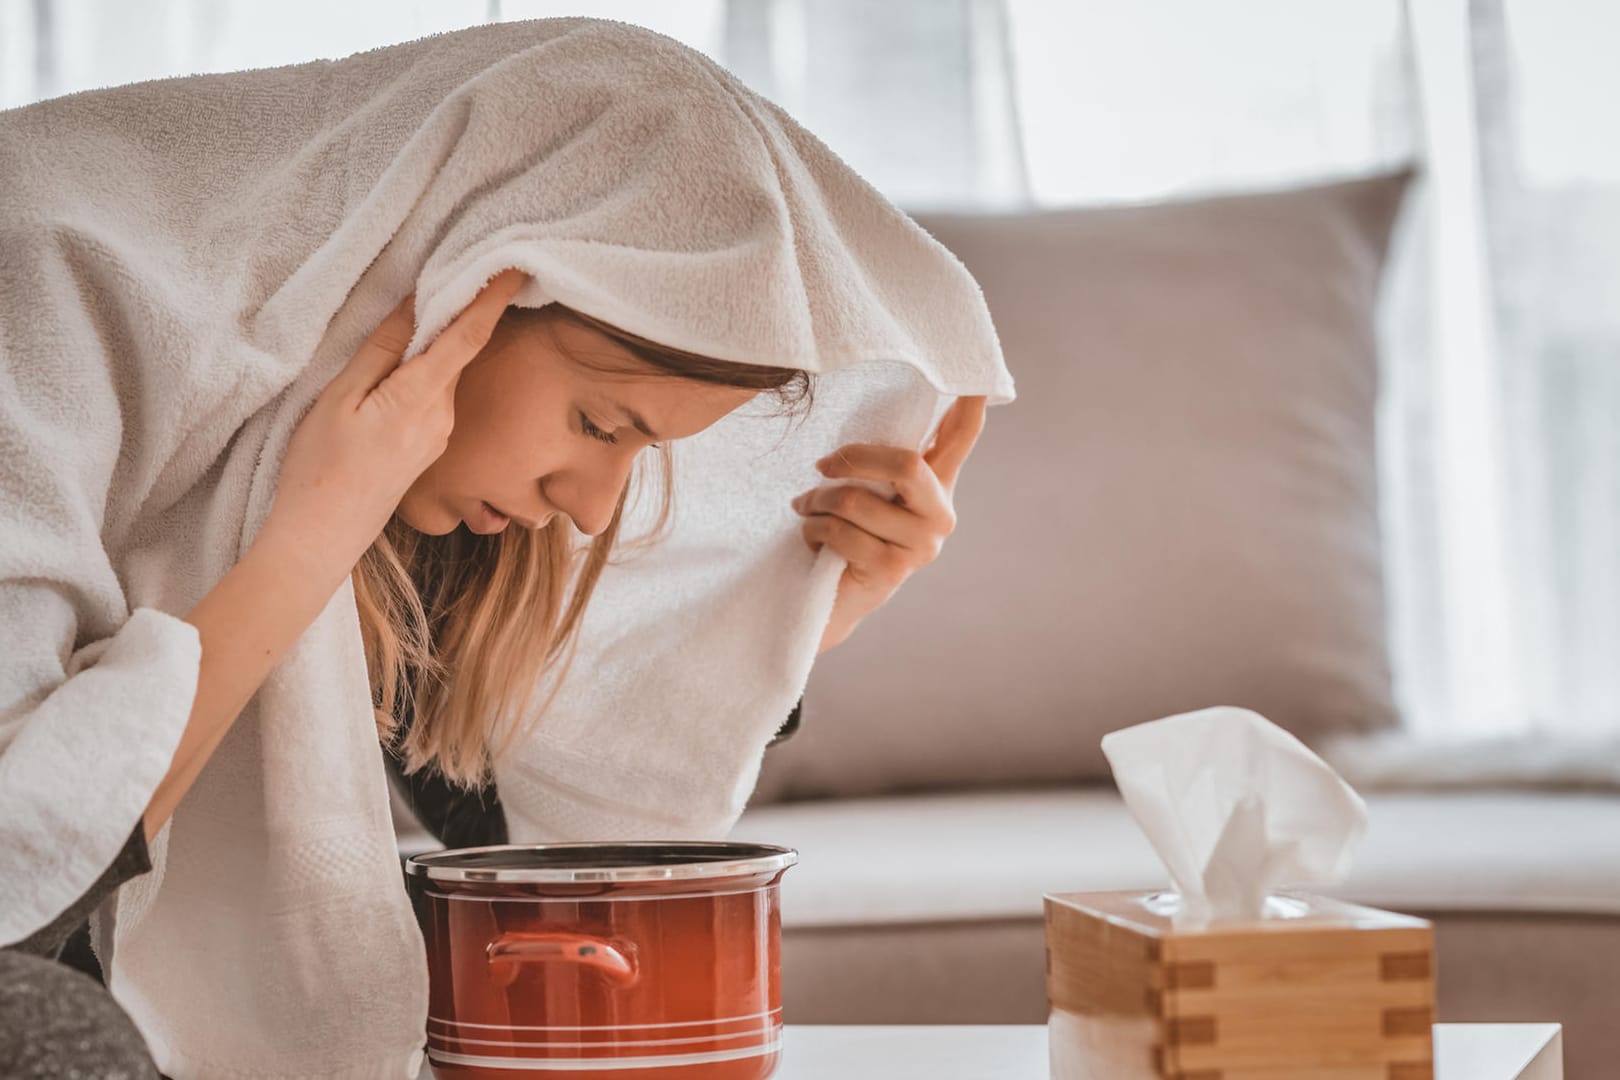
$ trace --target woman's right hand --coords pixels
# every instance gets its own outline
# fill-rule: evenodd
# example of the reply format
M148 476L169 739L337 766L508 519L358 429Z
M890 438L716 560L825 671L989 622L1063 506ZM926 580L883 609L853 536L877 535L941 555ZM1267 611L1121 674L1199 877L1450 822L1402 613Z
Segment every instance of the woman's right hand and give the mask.
M414 292L389 314L318 398L293 435L281 467L275 501L261 536L275 536L319 562L336 583L345 578L383 529L410 485L444 452L454 421L454 392L461 372L487 344L501 315L528 277L521 271L511 268L495 276L423 353L401 366L400 360L414 332Z

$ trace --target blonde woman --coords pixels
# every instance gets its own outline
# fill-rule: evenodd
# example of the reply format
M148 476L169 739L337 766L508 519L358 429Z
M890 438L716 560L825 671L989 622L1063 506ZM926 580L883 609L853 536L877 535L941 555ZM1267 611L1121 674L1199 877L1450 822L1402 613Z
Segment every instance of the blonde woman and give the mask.
M827 446L821 476L858 485L766 493L802 516L800 551L829 549L846 561L817 649L835 646L937 552L953 527L952 488L983 423L986 392L1011 397L982 301L962 267L809 136L705 58L631 26L562 20L478 29L319 65L122 87L0 115L0 405L0 991L0 1057L13 1075L396 1076L418 1060L426 998L420 938L399 884L378 742L446 841L502 837L489 788L493 763L531 734L544 678L591 679L567 662L616 546L640 463L660 469L670 499L671 450L761 398L800 415L842 369L885 361L906 368L886 407L958 397L922 450L866 440ZM70 940L83 968L101 959L112 996L54 959ZM835 400L855 431L861 397ZM93 911L95 958L82 946Z
M56 957L106 895L151 866L145 845L162 828L245 703L346 575L354 577L382 738L391 740L398 711L408 703L417 718L395 751L441 837L462 843L504 841L504 824L486 809L470 817L465 792L483 806L494 742L547 664L563 650L617 535L631 471L637 457L703 430L760 392L808 403L812 381L803 371L720 362L666 348L558 306L537 311L505 306L523 280L512 270L496 278L420 359L398 363L412 328L409 297L377 330L320 397L288 447L272 516L250 550L185 618L199 630L203 656L195 703L176 753L128 845L105 875L56 919L10 949ZM807 545L832 545L849 563L823 647L841 640L916 570L933 560L955 523L949 493L983 422L982 397L954 409L928 456L874 446L847 446L829 475L860 476L901 485L910 497L902 506L866 491L833 509L819 489L798 500ZM42 1076L147 1068L137 1040L83 983L58 970L10 957L0 983L19 1011L2 1026L20 1041L0 1056ZM593 538L580 584L564 605L571 529ZM86 1057L72 1049L87 1018L97 1027Z

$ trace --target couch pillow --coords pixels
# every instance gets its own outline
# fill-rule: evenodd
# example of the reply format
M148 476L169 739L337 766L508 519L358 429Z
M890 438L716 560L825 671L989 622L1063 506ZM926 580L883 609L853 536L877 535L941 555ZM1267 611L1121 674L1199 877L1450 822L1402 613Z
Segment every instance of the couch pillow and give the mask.
M918 216L922 225L961 258L983 287L1020 392L1016 404L994 412L957 488L958 527L942 554L839 647L819 658L804 701L802 731L768 753L756 799L1107 777L1100 736L1125 725L1220 703L1253 708L1307 740L1396 724L1386 640L1374 452L1378 370L1374 327L1381 267L1409 173L1295 190L1158 205L1006 214Z

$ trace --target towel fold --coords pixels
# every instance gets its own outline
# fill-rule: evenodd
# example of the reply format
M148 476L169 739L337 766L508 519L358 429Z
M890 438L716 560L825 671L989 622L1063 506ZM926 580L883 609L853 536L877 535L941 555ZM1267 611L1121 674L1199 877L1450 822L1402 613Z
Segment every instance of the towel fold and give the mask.
M812 461L847 441L921 447L952 394L1014 394L979 289L958 262L793 121L700 54L643 29L595 19L489 25L323 63L153 82L71 96L0 114L0 508L0 672L0 939L23 937L85 889L122 842L161 777L188 715L199 659L195 634L180 619L243 553L266 518L286 443L308 405L401 296L416 290L415 356L499 269L518 267L532 275L516 304L562 302L641 336L719 358L818 372L814 411L788 426L750 405L675 448L675 517L665 542L608 567L582 624L577 658L554 704L497 775L514 839L721 835L741 812L765 744L802 691L844 564L804 547L788 498L819 480ZM96 938L112 992L134 1017L164 1073L176 1077L414 1077L428 1001L422 945L401 885L352 587L345 585L254 696L152 848L154 872L128 884L97 915ZM641 499L624 522L627 537L649 526L656 499ZM64 788L69 767L97 778L94 793ZM67 835L72 851L52 860L42 846Z

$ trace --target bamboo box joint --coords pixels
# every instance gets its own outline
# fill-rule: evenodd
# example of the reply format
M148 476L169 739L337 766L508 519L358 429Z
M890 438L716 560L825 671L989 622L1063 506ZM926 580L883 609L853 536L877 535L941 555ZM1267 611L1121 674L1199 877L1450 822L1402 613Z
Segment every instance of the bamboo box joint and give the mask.
M1154 894L1138 892L1053 894L1045 897L1051 1076L1061 1080L1433 1080L1434 961L1432 924L1425 920L1307 894L1286 894L1287 914L1256 920L1179 927Z

